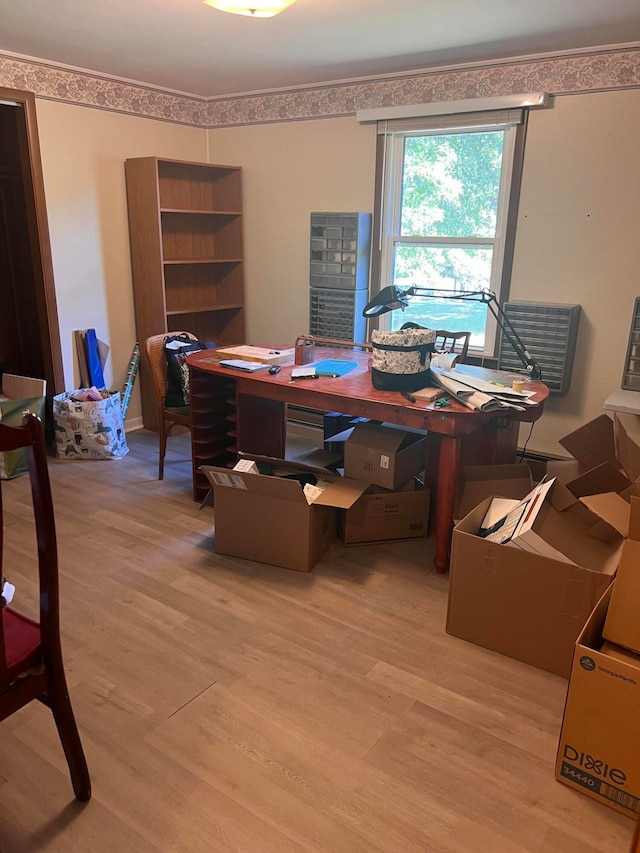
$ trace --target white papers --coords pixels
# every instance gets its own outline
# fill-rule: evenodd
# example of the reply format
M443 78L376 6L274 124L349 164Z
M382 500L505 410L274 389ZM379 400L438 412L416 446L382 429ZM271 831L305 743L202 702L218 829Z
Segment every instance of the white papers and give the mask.
M508 399L501 394L497 393L498 388L489 383L479 380L457 371L449 371L432 368L431 373L436 382L459 402L474 410L487 412L510 408L525 412L525 398L520 394ZM492 389L491 393L476 388L476 383L480 383L485 387Z
M310 483L305 484L303 487L303 492L308 504L311 505L326 491L326 489L332 485L330 481L318 479L315 485Z
M316 370L315 366L311 365L312 366L301 366L292 368L291 377L292 379L305 378L314 378L316 375Z
M507 408L511 408L511 405L500 400L495 397L488 395L476 390L471 387L456 380L451 377L450 372L436 369L432 369L431 373L436 382L450 394L459 402L472 409L480 411L492 411Z
M237 461L232 470L241 472L246 473L258 474L260 473L257 465L255 461L247 459L241 459Z
M455 353L437 353L431 357L431 367L435 367L444 370L451 370L454 366L459 356Z
M4 580L2 584L2 594L3 606L9 605L13 599L15 592L15 586L8 581Z
M513 506L504 517L502 521L494 522L493 531L484 537L490 541L502 544L511 541L515 544L519 544L516 540L523 536L531 529L543 503L551 487L555 481L555 477L548 481L544 481L532 489L527 496Z
M222 360L218 363L223 366L248 372L255 372L261 370L269 370L269 365L264 363L239 360L228 359L230 360Z
M485 535L484 531L490 531L499 521L503 520L514 507L518 505L519 501L515 499L511 499L494 497L489 507L486 512L480 528L480 535L483 536Z
M528 399L533 396L535 392L530 390L524 390L521 392L514 391L513 388L496 380L492 381L476 377L469 373L465 373L464 366L453 371L449 370L441 371L444 375L461 383L491 396L499 398L507 402L513 403L524 406L537 405ZM496 372L496 375L500 376L500 374Z

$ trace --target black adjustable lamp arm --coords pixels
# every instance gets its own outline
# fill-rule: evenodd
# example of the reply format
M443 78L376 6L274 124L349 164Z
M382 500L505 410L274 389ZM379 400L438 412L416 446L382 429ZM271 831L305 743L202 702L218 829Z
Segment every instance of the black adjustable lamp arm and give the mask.
M501 307L494 293L490 290L462 291L455 293L449 290L434 288L424 288L416 285L412 285L405 289L395 286L385 288L365 306L363 313L364 317L374 317L398 308L404 308L408 306L410 297L437 298L454 299L460 301L474 301L486 304L520 360L529 373L531 380L540 380L542 373L540 365L532 358L510 320Z
M509 318L504 312L495 295L492 291L483 291L482 294L488 298L482 300L488 307L496 321L523 364L529 373L532 380L541 380L542 374L541 367L531 356Z

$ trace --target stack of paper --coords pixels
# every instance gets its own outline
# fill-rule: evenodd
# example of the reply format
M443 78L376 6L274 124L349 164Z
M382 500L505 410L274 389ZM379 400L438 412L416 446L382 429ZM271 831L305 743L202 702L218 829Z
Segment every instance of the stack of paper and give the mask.
M453 397L459 402L471 409L486 412L512 408L524 412L529 404L526 393L517 393L477 378L458 370L450 371L431 367L432 378Z
M262 362L256 362L239 359L225 359L218 362L222 366L232 368L248 372L254 372L268 369L270 365Z
M522 501L514 502L494 498L481 527L480 535L490 541L500 544L512 544L523 550L564 562L573 563L564 553L551 545L537 530L535 524L550 490L555 482L555 478L539 483ZM504 515L496 521L494 502L500 500L503 511L509 503L513 504Z

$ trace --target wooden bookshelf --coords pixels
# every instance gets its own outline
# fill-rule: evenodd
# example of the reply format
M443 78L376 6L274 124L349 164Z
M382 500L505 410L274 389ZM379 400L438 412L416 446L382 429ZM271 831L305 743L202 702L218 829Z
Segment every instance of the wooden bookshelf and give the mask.
M202 341L220 344L241 343L245 341L242 199L242 173L240 167L226 166L145 157L126 160L125 166L137 339L141 343L142 359L139 381L141 389L144 427L157 430L156 407L150 370L144 352L144 340L152 335L184 330L192 332Z

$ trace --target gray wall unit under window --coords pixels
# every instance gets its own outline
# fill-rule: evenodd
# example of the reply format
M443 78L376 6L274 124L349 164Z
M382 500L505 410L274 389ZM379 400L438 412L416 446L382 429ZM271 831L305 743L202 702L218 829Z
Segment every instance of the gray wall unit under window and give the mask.
M353 341L364 341L366 334L366 320L361 313L367 301L370 263L372 214L368 213L348 213L312 212L311 217L310 265L310 335Z
M580 305L518 302L505 302L503 309L533 359L538 362L542 370L542 380L549 388L551 393L561 395L569 391L581 308ZM512 371L526 374L526 370L505 335L501 332L498 362L498 369Z

